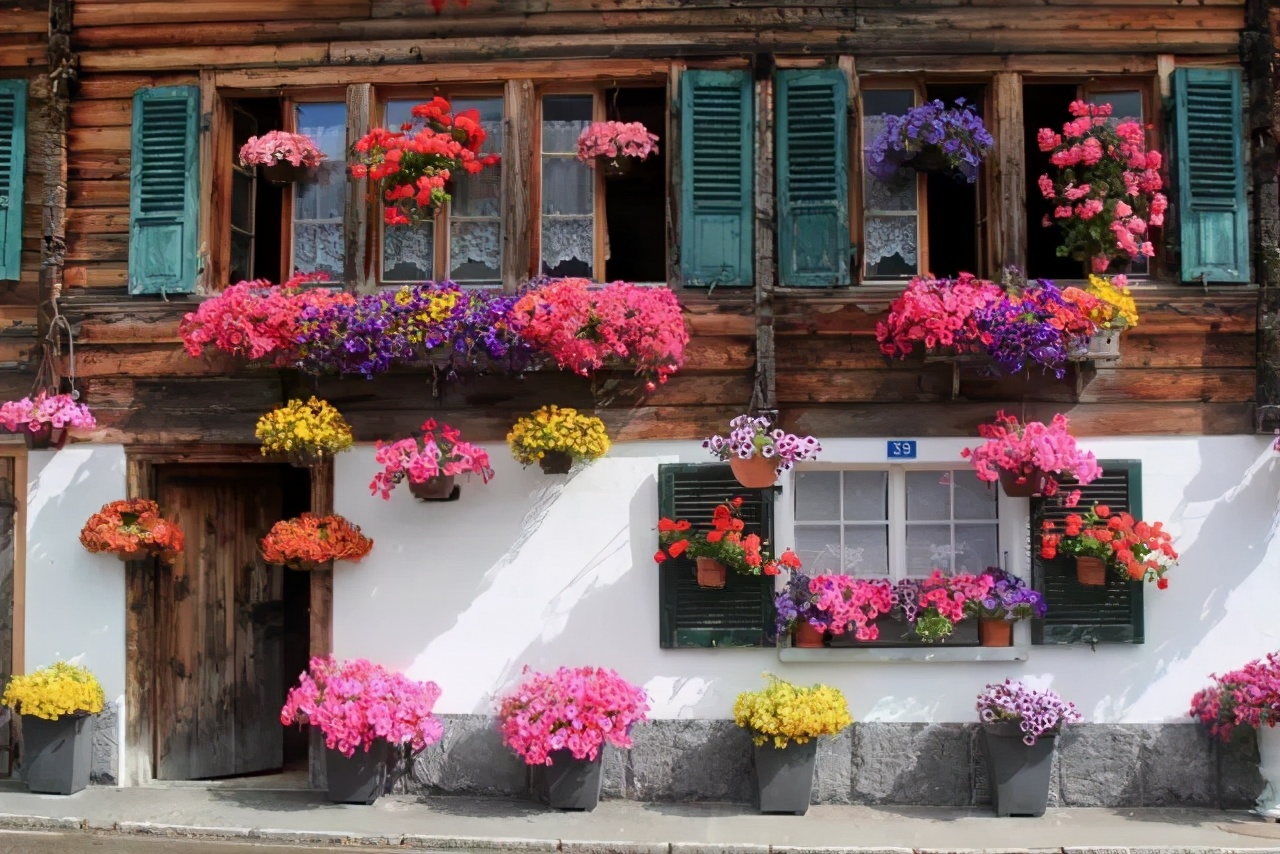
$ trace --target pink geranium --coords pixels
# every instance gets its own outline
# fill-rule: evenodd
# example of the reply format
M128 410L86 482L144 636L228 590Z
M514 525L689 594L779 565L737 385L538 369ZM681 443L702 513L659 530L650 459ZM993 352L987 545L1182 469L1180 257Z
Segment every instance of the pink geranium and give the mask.
M504 743L511 748L529 765L552 765L554 752L568 751L577 759L596 759L605 742L624 749L631 747L630 730L635 723L644 721L649 708L647 695L643 689L629 683L611 669L586 667L574 668L562 667L550 674L534 672L501 701L499 716Z
M876 338L882 352L891 357L905 357L912 352L916 344L921 344L927 349L950 348L959 353L980 352L991 337L981 330L975 316L976 311L999 302L1005 294L998 285L963 272L957 279L936 279L929 277L913 277L902 294L891 303L888 317L876 325Z
M440 688L433 682L417 682L364 659L339 661L331 657L312 657L308 672L301 674L299 684L290 691L280 716L282 724L308 723L321 729L328 748L337 750L350 758L358 748L367 753L378 740L394 745L409 744L416 752L439 740L443 732L442 723L433 714L433 708L440 695Z
M1072 476L1081 485L1090 483L1103 474L1093 453L1080 450L1068 430L1068 419L1061 414L1056 414L1049 425L1034 421L1023 424L1013 415L999 411L993 424L978 425L979 435L989 441L976 448L961 450L961 456L970 459L979 479L989 482L999 481L1000 470L1015 472L1020 483L1025 483L1034 468L1049 474ZM1047 478L1044 494L1050 497L1058 493L1059 482L1051 476ZM1074 490L1065 501L1067 506L1075 506L1080 496L1079 490Z
M634 157L640 160L646 159L649 155L658 153L657 143L659 138L639 122L624 123L615 121L592 122L583 130L578 139L578 159L586 162L593 167L596 156L614 159L622 157Z
M885 579L867 580L844 575L819 575L810 580L810 591L814 598L814 603L827 629L837 635L852 630L859 641L876 640L879 636L879 629L874 623L878 617L888 614L893 606L892 583Z
M376 442L375 461L385 469L376 474L370 485L373 494L381 493L383 499L389 499L391 490L406 477L413 483L421 483L438 476L450 477L471 473L479 474L486 484L494 475L487 452L473 444L462 440L459 431L447 425L438 425L434 419L429 419L422 424L419 434L391 443Z
M12 432L23 430L37 433L46 423L57 429L69 428L80 430L93 430L96 426L96 420L87 405L78 403L71 394L50 394L42 391L35 398L25 397L16 401L8 401L0 406L0 425Z
M272 166L284 161L298 167L316 167L325 159L325 155L318 147L313 139L307 135L277 130L272 130L260 137L251 136L239 151L239 158L242 165L248 166L255 165Z

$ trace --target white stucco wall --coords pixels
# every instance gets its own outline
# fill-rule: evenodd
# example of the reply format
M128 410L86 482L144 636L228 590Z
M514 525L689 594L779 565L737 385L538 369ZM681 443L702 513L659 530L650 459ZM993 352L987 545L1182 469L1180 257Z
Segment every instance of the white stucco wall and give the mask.
M399 487L388 502L370 495L367 485L376 469L371 446L360 446L336 459L335 508L376 540L372 553L360 564L338 564L334 582L334 648L340 657L367 657L442 685L442 713L492 712L495 696L527 666L539 669L588 664L613 667L650 691L654 717L725 718L738 691L758 686L766 669L798 682L825 681L844 689L856 719L894 721L971 721L973 699L985 683L1014 676L1052 687L1078 704L1089 721L1127 723L1181 720L1192 694L1212 671L1231 668L1280 646L1275 604L1280 592L1280 544L1275 536L1280 503L1280 459L1265 437L1095 439L1083 443L1102 459L1142 459L1144 517L1165 520L1183 557L1164 592L1148 587L1144 646L1032 647L1028 662L783 664L773 650L660 650L658 643L658 574L655 566L658 463L709 461L697 442L616 444L609 456L567 477L520 469L502 444L488 447L498 474L491 484L464 480L458 502L423 504ZM825 441L825 462L884 463L885 439ZM920 462L956 462L963 440L920 440ZM790 544L789 493L778 505L778 545Z

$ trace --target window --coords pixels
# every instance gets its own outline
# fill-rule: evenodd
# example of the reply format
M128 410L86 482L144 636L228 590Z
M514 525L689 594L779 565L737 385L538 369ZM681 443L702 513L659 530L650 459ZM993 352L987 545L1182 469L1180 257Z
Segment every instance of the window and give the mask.
M255 166L244 166L236 156L233 160L230 224L230 282L251 279L254 267L256 223L257 171ZM233 148L239 148L249 137L258 135L256 118L243 109L233 106Z
M594 96L590 94L547 95L542 98L541 143L541 198L539 270L542 275L555 276L593 277L596 263L595 228L596 171L577 159L577 138L594 118Z
M343 102L297 103L294 108L296 130L313 138L326 157L304 183L295 184L293 191L292 233L292 271L325 272L334 283L343 281L345 261L344 216L347 195L346 164L346 106Z
M997 502L997 491L978 479L971 469L919 469L896 466L885 469L803 470L795 474L795 549L809 574L848 574L868 578L925 577L937 568L949 573L979 573L988 567L1000 565Z
M917 104L915 89L866 89L862 92L863 110L863 241L864 277L868 280L903 279L917 274L922 268L920 253L920 186L923 179L912 169L900 169L887 179L882 179L866 168L867 159L865 154L884 127L885 115L901 115Z

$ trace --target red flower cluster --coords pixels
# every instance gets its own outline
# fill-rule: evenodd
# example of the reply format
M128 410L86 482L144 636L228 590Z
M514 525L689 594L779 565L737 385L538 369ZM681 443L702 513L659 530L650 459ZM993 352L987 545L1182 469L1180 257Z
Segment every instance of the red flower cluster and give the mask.
M155 555L166 563L173 563L184 548L184 533L178 525L161 518L157 504L147 499L127 499L108 503L88 519L80 534L80 542L90 553L115 553L123 559L136 559L141 551Z
M744 499L737 497L726 503L717 506L713 512L710 530L688 534L693 525L687 520L674 520L664 517L659 520L658 526L661 548L655 553L654 560L658 563L684 555L691 558L709 557L742 574L776 576L784 569L800 569L800 559L789 549L775 560L763 549L764 543L757 534L744 534L745 524L739 513Z
M991 341L990 334L981 329L976 318L976 311L998 302L1003 296L1002 288L990 281L978 278L969 273L963 273L955 280L916 276L911 279L903 293L890 304L890 310L886 319L877 323L876 338L882 352L887 356L904 358L913 351L916 344L923 344L926 349L951 348L957 353L981 352Z
M304 512L299 518L277 522L261 542L262 556L267 563L298 568L317 565L334 560L359 561L369 553L374 542L362 534L360 529L338 514L320 517Z
M500 162L497 154L479 155L486 136L476 110L467 110L454 115L450 103L438 95L432 101L412 107L415 122L403 124L398 132L375 127L355 144L356 159L349 168L353 177L370 179L375 183L384 201L384 220L389 225L403 225L430 218L435 208L451 199L444 186L452 174L460 170L473 174Z
M1159 589L1166 589L1169 583L1163 574L1178 560L1178 553L1172 548L1172 536L1164 530L1162 522L1150 523L1137 520L1127 512L1113 514L1107 505L1095 505L1086 515L1068 514L1061 525L1062 533L1058 533L1059 526L1048 519L1042 524L1041 555L1044 559L1054 559L1059 553L1102 558L1109 566L1129 579L1155 581Z

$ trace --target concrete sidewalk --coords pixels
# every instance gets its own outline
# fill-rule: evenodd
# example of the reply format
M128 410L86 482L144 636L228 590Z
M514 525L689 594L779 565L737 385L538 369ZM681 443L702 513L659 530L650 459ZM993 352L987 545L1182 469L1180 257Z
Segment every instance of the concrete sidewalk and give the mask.
M120 789L91 788L69 798L0 791L0 827L267 841L294 844L344 844L401 846L424 849L495 850L595 854L824 854L884 852L1059 851L1093 854L1139 854L1143 852L1237 852L1280 854L1280 825L1240 812L1164 809L1053 809L1041 819L999 818L982 809L839 806L813 806L806 817L759 815L746 806L722 804L674 804L605 801L592 813L560 813L526 801L455 797L386 796L371 807L328 804L319 791L156 787Z

